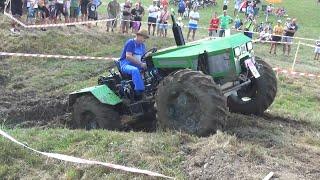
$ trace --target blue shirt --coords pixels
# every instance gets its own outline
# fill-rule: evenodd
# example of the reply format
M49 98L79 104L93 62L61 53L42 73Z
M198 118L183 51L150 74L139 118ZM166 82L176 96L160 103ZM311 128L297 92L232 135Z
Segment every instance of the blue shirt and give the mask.
M138 55L142 56L146 51L145 45L143 43L139 43L133 39L129 39L125 44L121 54L120 60L121 66L128 64L136 66L134 65L136 64L132 64L129 59L128 61L126 58L126 52L129 52L133 54L134 57L134 55Z

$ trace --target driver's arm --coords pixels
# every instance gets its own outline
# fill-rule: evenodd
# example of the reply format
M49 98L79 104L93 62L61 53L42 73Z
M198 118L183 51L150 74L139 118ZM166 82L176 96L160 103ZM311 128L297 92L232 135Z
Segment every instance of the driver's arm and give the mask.
M143 63L134 57L132 52L126 52L126 59L127 59L131 62L139 66L141 66Z

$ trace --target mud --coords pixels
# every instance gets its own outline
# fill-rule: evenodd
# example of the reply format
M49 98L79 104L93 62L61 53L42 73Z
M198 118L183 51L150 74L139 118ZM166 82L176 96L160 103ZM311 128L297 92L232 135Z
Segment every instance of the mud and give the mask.
M319 153L317 150L300 144L296 140L297 136L303 132L316 130L310 124L293 119L279 117L266 113L263 117L249 116L244 116L236 114L231 114L229 118L234 123L229 123L228 129L223 133L219 132L211 137L202 139L198 142L191 144L187 144L187 151L183 150L184 154L186 154L187 158L183 165L184 170L189 179L262 179L270 172L276 172L272 179L319 179L320 173L318 166L320 162Z
M22 93L17 91L9 91L1 87L0 98L0 118L3 124L9 127L19 126L20 127L42 126L52 124L53 121L61 123L68 120L61 117L67 117L66 114L68 109L67 104L67 100L61 97L43 97L39 96L37 92L33 91L25 92Z

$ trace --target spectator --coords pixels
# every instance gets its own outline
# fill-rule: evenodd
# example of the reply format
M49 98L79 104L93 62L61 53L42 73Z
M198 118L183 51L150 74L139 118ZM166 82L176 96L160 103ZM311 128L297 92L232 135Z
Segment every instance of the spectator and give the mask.
M189 18L189 14L192 7L192 3L188 0L186 2L186 7L185 11L183 15L184 19L185 19Z
M273 42L271 44L271 48L269 52L271 54L272 52L273 47L274 49L274 54L276 54L277 43L281 41L281 37L284 31L284 29L282 25L281 24L281 20L279 20L278 19L277 24L274 28L273 31L272 40Z
M267 22L268 21L268 17L272 14L273 10L273 7L271 3L267 6L266 11L266 17L265 21Z
M88 16L88 15L87 13L89 0L80 0L80 5L81 15L81 19L82 21L86 21Z
M240 7L242 0L235 0L234 11L234 16L238 15L237 14L237 12L239 12Z
M136 2L134 10L132 8L131 15L133 19L132 26L132 31L133 33L137 33L141 26L142 15L144 10L142 9L138 2L137 4Z
M180 0L178 4L178 13L180 17L183 17L183 15L186 9L186 2L185 4L184 0Z
M283 46L283 54L285 54L287 52L288 57L289 55L291 50L291 46L293 39L294 34L295 34L298 29L298 25L296 23L296 19L292 19L292 21L286 28L285 26L284 32L285 32L284 34L283 41L285 44Z
M78 22L79 10L79 0L71 0L70 3L70 18L71 22Z
M57 18L62 16L61 15L61 14L63 15L65 19L65 23L67 23L69 21L68 16L65 12L64 9L64 0L56 0L55 7L56 13L55 18L54 20L56 24L57 22Z
M248 37L252 39L253 35L253 32L256 21L255 20L253 14L249 14L249 15L244 23L244 32L245 30L244 34Z
M113 0L109 2L107 6L107 16L109 20L108 22L107 20L107 32L109 32L110 27L112 32L114 31L113 28L116 28L117 24L117 18L120 12L120 4L116 1L118 0Z
M130 21L131 15L131 8L130 1L128 0L125 3L124 7L123 5L122 18L122 33L128 33Z
M36 11L34 7L36 2L34 1L36 0L30 0L28 1L27 10L28 10L27 17L27 24L34 24L35 22L35 17Z
M48 1L48 7L49 5L48 11L49 9L49 15L50 23L54 23L56 18L56 9L55 2L53 1Z
M212 37L217 37L218 35L219 21L219 17L218 19L217 14L215 11L215 14L214 12L210 21L209 32L209 36Z
M157 13L157 36L160 36L160 20L161 14L163 10L163 6L160 6L160 8L158 12Z
M41 19L41 24L47 24L47 19L49 16L49 11L47 7L46 1L44 0L39 0L38 3L38 8L40 13ZM41 30L45 31L46 30L45 28L41 28Z
M261 4L261 1L259 0L254 0L253 4L254 2L254 15L255 17L258 16Z
M68 20L70 16L70 12L71 0L64 0L64 10L65 14L68 18ZM79 8L78 9L79 11ZM78 13L79 15L79 12ZM69 23L69 20L68 21Z
M11 0L10 4L12 16L18 19L19 21L22 15L22 11L23 1L21 0ZM17 27L17 25L15 21L12 21L11 23L11 27L10 31L14 34L19 34L20 32L20 31Z
M227 10L229 1L227 0L223 0L223 10Z
M279 7L281 8L277 8L275 13L278 18L285 16L286 12L284 8L285 7Z
M259 33L259 38L257 39L261 42L266 41L270 41L271 39L271 35L267 27L265 28L264 29L264 30Z
M159 26L160 32L160 36L164 37L168 36L167 35L168 22L170 14L168 10L168 6L164 6L160 16L160 22Z
M189 36L191 31L192 31L192 39L194 42L195 36L195 34L198 27L198 24L200 16L198 11L198 7L195 6L191 12L190 11L189 17L190 21L189 19L189 30L187 34L187 40L189 40Z
M291 23L291 18L288 17L286 20L285 24L284 25L285 28L289 28L289 27Z
M315 54L314 60L319 60L320 54L320 37L319 40L316 41Z
M138 1L140 11L142 12L142 18L144 16L145 12L144 8L141 2L141 0Z
M238 15L236 15L235 22L235 28L236 30L240 30L243 24L241 19L240 19Z
M153 4L149 6L148 11L149 12L148 19L148 33L150 36L151 25L152 27L152 34L154 37L155 33L156 26L157 20L157 15L159 10L157 6L157 1L155 0L153 0Z
M227 35L228 37L230 30L229 28L229 24L233 22L233 20L229 15L228 17L227 12L225 9L223 12L223 15L219 16L220 27L219 36L220 37L226 36ZM229 31L229 32L226 33L226 31Z
M160 5L164 7L167 6L168 8L169 4L168 0L160 0Z
M253 15L254 14L254 10L253 3L249 3L249 6L247 6L246 13L247 18L251 13Z

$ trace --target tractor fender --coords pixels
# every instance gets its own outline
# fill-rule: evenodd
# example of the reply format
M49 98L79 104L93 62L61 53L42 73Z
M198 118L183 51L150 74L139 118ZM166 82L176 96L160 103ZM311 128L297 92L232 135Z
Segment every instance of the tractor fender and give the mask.
M69 94L69 107L72 107L78 97L82 96L82 95L90 93L102 103L105 104L112 105L116 105L122 102L122 101L108 86L104 85L97 85L99 86L94 86L75 91Z

